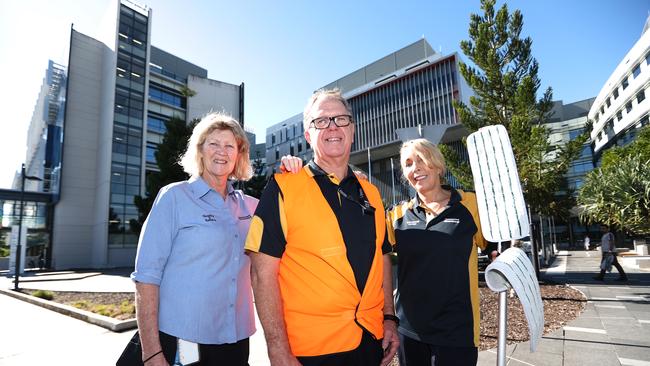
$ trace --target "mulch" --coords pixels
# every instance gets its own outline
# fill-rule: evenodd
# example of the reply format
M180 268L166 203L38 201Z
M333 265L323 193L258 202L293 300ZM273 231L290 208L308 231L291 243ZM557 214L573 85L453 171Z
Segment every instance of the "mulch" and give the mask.
M540 290L544 308L544 334L547 334L563 326L578 317L585 307L587 300L581 292L566 285L540 284ZM481 304L480 351L496 348L498 340L498 327L499 305L498 294L493 292L483 284L480 288ZM529 341L527 321L521 303L516 296L512 297L508 296L507 304L507 344Z
M577 290L565 285L561 285L542 283L540 289L544 306L545 325L544 335L563 326L577 317L585 309L586 299L582 293ZM498 337L498 317L499 313L498 294L493 292L482 283L480 284L481 308L480 345L479 350L485 350L497 347ZM507 343L514 343L524 342L529 339L527 321L522 306L516 296L508 296ZM125 300L134 301L134 293L91 293L69 292L54 292L54 302L72 305L76 302L84 300L96 304L118 304Z

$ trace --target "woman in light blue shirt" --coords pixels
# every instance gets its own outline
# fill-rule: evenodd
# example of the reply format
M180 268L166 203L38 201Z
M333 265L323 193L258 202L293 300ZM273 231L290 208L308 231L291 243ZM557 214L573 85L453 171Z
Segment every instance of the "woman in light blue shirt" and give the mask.
M180 163L191 178L186 181L170 184L159 191L151 211L143 227L138 245L135 269L131 276L136 283L136 297L137 319L142 349L142 360L147 366L172 364L176 356L177 345L181 343L191 349L198 346L200 358L198 365L248 365L249 339L255 330L250 279L250 260L244 253L244 241L258 200L233 189L230 179L247 180L252 176L249 154L250 145L243 130L237 121L223 114L213 113L206 116L196 125Z

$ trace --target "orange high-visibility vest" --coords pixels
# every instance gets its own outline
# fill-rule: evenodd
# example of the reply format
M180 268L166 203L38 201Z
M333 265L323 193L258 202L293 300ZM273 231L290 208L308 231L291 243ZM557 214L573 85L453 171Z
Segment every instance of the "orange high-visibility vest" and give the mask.
M279 284L283 303L284 317L291 349L295 356L314 356L354 350L360 343L362 330L354 319L378 339L383 338L383 312L384 298L382 286L383 273L382 246L385 234L385 221L383 205L377 188L363 179L359 180L370 204L375 208L376 250L363 294L359 293L353 271L346 255L346 248L337 219L316 182L306 169L297 174L276 174L275 178L282 192L286 221L282 223L286 238L286 245L279 267Z

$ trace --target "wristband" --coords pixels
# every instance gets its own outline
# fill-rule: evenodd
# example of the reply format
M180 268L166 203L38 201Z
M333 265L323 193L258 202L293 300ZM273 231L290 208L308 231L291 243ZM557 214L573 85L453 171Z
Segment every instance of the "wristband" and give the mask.
M384 314L384 321L387 320L389 320L395 322L396 325L399 326L400 321L398 317L394 315L390 314Z
M143 361L143 364L147 363L149 361L154 357L163 352L163 350L162 349L157 352L151 355Z

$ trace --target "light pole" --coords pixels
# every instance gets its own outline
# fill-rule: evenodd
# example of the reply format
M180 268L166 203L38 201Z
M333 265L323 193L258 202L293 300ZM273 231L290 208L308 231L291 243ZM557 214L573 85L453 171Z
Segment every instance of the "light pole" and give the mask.
M26 179L33 180L41 181L42 179L38 177L30 176L25 176L25 164L22 164L21 171L21 191L20 198L19 217L18 224L19 222L18 236L16 248L16 265L14 275L14 290L17 291L19 290L19 283L21 260L21 253L22 247L21 243L22 231L22 225L23 213L24 199L25 181Z

